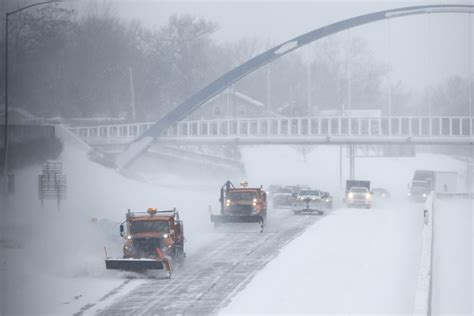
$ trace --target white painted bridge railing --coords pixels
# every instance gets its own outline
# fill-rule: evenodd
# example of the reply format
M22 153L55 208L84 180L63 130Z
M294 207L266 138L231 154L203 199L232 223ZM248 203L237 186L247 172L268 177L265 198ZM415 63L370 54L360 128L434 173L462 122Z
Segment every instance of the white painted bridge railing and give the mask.
M212 120L181 121L169 128L162 136L175 138L212 137L262 137L303 136L366 136L375 137L379 136L388 137L392 136L415 137L472 137L474 130L474 117L397 117L365 118L343 117L301 117L283 118L259 118ZM142 123L81 127L70 128L74 133L85 140L126 139L136 138L150 128L155 123Z

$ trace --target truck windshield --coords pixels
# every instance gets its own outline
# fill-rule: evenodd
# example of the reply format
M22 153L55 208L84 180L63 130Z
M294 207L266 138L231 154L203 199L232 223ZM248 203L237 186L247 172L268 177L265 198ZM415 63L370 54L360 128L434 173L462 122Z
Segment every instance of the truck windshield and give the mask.
M412 187L417 188L428 188L430 187L430 183L425 181L413 181L412 183Z
M236 201L246 201L251 200L257 197L257 196L256 192L248 191L230 191L228 195L228 199Z
M319 191L315 190L301 190L299 193L299 195L304 196L302 195L317 196L319 195Z
M415 171L414 179L421 180L425 179L429 179L433 178L434 174L434 172L432 171L416 170L418 171Z
M160 220L158 221L135 221L131 223L130 228L130 233L132 234L148 232L159 232L168 233L170 228L169 227L169 222L164 220Z
M350 191L354 193L367 193L368 191L368 189L366 188L351 188L351 190Z

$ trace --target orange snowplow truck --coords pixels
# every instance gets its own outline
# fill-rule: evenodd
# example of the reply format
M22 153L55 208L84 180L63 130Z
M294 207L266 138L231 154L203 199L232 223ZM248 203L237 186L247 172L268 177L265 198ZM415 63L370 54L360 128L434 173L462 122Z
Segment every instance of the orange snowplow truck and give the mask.
M221 223L238 222L253 222L260 223L262 231L263 229L263 225L267 215L267 208L266 193L261 186L258 188L249 188L246 181L241 181L241 188L236 188L229 180L221 187L219 200L221 207L220 214L218 215L211 214L211 220L216 226Z
M132 212L128 211L126 215L126 221L120 225L120 234L125 240L123 248L123 258L106 258L106 269L113 269L135 271L142 271L152 269L165 269L171 275L171 264L176 263L180 266L184 261L185 256L184 249L184 240L183 223L179 218L179 212L175 209L171 210L159 211L155 208L150 208L145 212Z

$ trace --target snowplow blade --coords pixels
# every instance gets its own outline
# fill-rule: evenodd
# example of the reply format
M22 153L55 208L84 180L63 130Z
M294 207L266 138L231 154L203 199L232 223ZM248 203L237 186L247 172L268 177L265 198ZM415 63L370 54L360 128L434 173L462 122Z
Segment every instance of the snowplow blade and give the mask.
M293 210L294 214L298 215L302 214L317 215L323 215L324 213L324 211L323 210L311 209L300 209L298 210Z
M211 215L211 222L216 223L234 223L245 222L258 223L263 221L263 220L262 216L258 215L234 215L236 216L228 215Z
M164 263L160 260L143 258L139 259L135 259L129 258L131 259L113 258L109 258L105 260L106 265L106 269L110 269L130 271L137 271L157 269L164 269Z

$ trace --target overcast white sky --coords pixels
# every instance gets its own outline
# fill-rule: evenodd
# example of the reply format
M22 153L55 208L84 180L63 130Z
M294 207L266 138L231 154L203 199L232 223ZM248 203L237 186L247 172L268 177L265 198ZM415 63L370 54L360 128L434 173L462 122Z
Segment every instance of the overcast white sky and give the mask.
M314 29L350 17L385 9L424 4L474 4L474 1L351 1L204 1L115 0L121 16L131 19L137 19L148 25L163 25L172 13L188 13L217 22L220 28L214 35L216 39L224 41L234 41L244 37L259 37L264 42L280 43ZM418 89L436 82L442 78L455 74L466 76L473 73L473 65L472 50L474 18L472 14L432 14L392 19L390 23L391 32L388 32L388 22L384 21L356 28L351 31L351 36L362 37L366 39L377 60L389 63L393 70L391 77L393 82L402 80L406 86ZM392 48L389 55L389 41ZM348 36L346 32L338 36Z
M256 37L261 39L263 43L280 43L309 31L340 20L376 11L407 6L430 4L474 4L474 0L444 1L414 1L402 0L396 1L368 0L364 1L354 0L273 1L267 0L221 0L217 1L185 0L168 1L152 0L103 0L114 2L120 15L127 19L137 19L149 26L159 26L166 23L169 16L175 13L196 15L218 23L219 29L214 35L215 39L222 41L235 41L244 37ZM350 31L352 37L362 37L366 40L376 59L390 65L392 70L390 77L392 82L402 81L405 86L415 89L420 89L438 82L451 75L457 74L467 77L474 73L474 30L474 14L432 14L397 18L355 28ZM10 0L17 5L37 1L33 0ZM347 38L348 33L344 32L337 36ZM101 0L78 0L83 2ZM78 7L73 2L71 8Z

